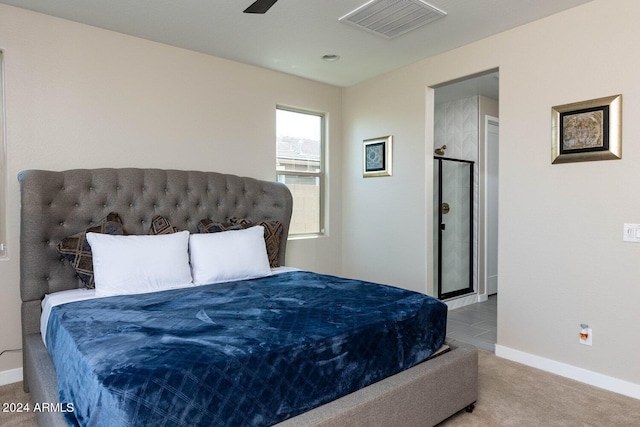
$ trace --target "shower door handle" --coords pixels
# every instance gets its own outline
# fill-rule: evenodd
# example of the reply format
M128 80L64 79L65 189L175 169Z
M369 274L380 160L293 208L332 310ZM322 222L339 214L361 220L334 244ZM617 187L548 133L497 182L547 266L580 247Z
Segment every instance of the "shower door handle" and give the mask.
M444 215L448 214L450 211L450 206L448 203L444 202L441 205L441 214ZM443 232L445 229L445 223L441 223L440 226L440 228Z

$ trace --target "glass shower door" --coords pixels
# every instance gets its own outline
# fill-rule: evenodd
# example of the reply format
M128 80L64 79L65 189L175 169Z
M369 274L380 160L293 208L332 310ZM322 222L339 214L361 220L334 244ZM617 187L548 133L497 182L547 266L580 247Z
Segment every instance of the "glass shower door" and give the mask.
M445 299L467 294L473 292L473 162L462 160L443 158L435 158L435 170L437 182L437 196L434 201L437 215L434 215L437 231L437 251L438 255L436 264L437 272L438 298Z

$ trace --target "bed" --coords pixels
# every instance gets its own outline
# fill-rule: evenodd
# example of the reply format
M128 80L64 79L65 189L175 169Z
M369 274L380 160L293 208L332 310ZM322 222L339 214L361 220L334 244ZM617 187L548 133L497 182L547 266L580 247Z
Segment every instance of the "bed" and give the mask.
M207 172L128 168L61 171L30 170L20 173L21 198L21 285L24 370L24 386L35 402L48 402L56 410L37 413L39 424L49 426L68 425L65 412L66 396L60 403L58 384L64 384L68 374L57 377L55 365L62 371L63 357L51 357L41 334L42 302L46 295L82 288L81 282L57 248L62 240L117 212L123 227L129 235L147 235L158 216L170 220L170 227L196 233L206 219L215 224L228 224L230 218L250 219L253 224L279 224L281 234L276 246L270 250L269 266L284 266L292 202L290 193L284 185L231 175ZM371 356L371 361L379 357L382 365L392 352L399 354L391 365L406 364L398 372L371 374L371 380L354 388L353 380L338 393L313 405L306 403L288 413L271 418L249 417L249 421L230 418L220 424L243 424L295 426L388 425L435 425L461 409L471 410L477 398L477 352L474 348L451 343L443 351L421 348L394 352L382 351ZM215 292L215 296L191 296L192 289L182 288L146 294L147 306L157 306L156 294L170 293L172 303L184 310L194 298L209 299L239 291L244 302L247 295L279 305L269 305L270 321L281 318L303 291L298 288L290 290L286 287L306 283L306 291L315 296L321 287L339 295L345 289L358 290L364 284L346 279L285 269L280 274L200 287L197 292ZM83 318L78 314L96 308L96 299L57 306L51 319ZM351 301L365 299L374 305L360 307L361 313L382 309L374 291L365 291L371 298L357 298L350 293L339 306L352 311ZM399 305L416 298L414 293L378 284L381 294L398 293ZM372 325L371 316L363 316L362 329L372 342L381 338ZM199 311L198 318L217 326L219 319L210 317L221 310L211 307ZM115 295L105 299L115 309L123 309L128 296ZM417 342L425 341L425 328L413 326L411 334L418 336ZM403 329L401 334L395 329L387 335L391 341L409 333ZM47 333L47 345L56 347L58 338ZM248 322L244 329L267 329ZM73 331L73 324L63 324L60 329ZM279 342L279 331L267 341ZM291 293L284 295L274 295L275 290ZM210 338L198 336L193 339L199 342ZM162 324L161 312L158 319L148 321ZM246 233L256 228L240 227ZM114 379L133 377L128 373ZM261 345L248 352L262 351ZM315 329L309 336L321 336ZM85 362L71 362L72 368ZM87 328L76 327L80 334ZM260 380L267 384L274 378ZM399 311L409 312L408 305ZM420 301L421 307L430 304Z

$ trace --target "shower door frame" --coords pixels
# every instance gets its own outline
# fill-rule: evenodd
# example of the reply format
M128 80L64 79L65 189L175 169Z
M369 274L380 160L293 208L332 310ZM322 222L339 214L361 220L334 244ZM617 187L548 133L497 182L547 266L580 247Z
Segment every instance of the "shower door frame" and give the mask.
M442 300L454 298L460 296L467 295L475 292L473 276L474 272L474 193L475 189L474 176L474 161L437 156L434 156L434 160L438 162L438 258L437 263L438 267L437 284L438 298ZM470 193L469 208L470 212L469 231L469 283L468 287L453 291L444 293L442 291L442 278L443 274L442 267L442 237L444 229L442 208L443 204L442 188L443 184L442 180L443 176L442 167L443 161L447 161L463 163L467 163L470 169L469 174Z

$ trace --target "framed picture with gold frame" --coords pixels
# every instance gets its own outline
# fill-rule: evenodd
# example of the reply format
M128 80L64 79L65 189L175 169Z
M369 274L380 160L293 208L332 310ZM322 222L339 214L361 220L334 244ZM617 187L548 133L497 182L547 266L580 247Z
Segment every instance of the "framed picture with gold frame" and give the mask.
M621 110L622 94L580 102L552 107L552 164L600 160L621 159L622 114Z
M368 139L363 141L363 177L369 177L392 176L392 136L385 136L383 137Z

